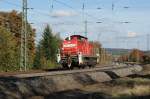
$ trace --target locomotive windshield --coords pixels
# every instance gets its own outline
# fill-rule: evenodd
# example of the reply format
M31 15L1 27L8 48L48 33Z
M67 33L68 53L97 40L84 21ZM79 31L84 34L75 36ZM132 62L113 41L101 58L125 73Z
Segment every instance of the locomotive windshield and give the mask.
M74 38L75 38L80 41L87 40L87 38L79 35L72 35L74 36L66 37L68 38L64 39L68 41L73 39Z
M73 39L73 37L66 37L68 38L64 39L68 41Z

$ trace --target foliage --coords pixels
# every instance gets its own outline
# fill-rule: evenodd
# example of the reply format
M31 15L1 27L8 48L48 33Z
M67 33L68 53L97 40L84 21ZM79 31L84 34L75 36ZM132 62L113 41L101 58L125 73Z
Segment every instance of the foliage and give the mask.
M95 47L93 48L97 48L93 50L95 50L94 53L96 52L97 53L98 52L100 56L99 57L99 64L106 64L110 63L112 59L111 55L107 53L105 49L103 48L102 47L101 43L97 41L93 41L95 42L89 42Z
M15 40L17 44L15 46L17 50L15 51L17 51L17 55L16 56L20 57L20 53L21 33L22 20L21 17L22 19L21 13L17 13L19 12L12 10L14 11L8 12L0 12L0 25L1 27L5 27L6 29L10 31L10 33L14 36L14 40ZM27 34L28 40L27 38L28 44L28 58L30 67L32 66L35 52L35 42L34 44L35 32L33 28L32 30L32 28L28 23L28 36ZM18 59L18 63L15 65L19 65L19 59Z
M40 69L41 67L41 44L39 43L36 49L36 54L34 60L34 65L33 63L34 66L33 67L37 69Z
M121 55L118 60L120 62L125 62L129 61L129 55L127 54L128 55L124 54L126 55Z
M17 64L18 62L16 61L18 61L16 50L17 50L15 46L16 46L17 43L16 42L13 35L4 28L2 27L0 27L0 70L4 71L15 70L19 68Z
M46 68L53 68L51 67L55 66L55 63L57 51L58 47L59 49L60 40L58 35L54 35L52 32L51 27L50 29L49 25L47 25L44 30L42 38L39 44L38 45L37 49L36 50L36 54L34 64L34 68L40 69L41 68L45 69Z
M133 62L142 62L142 58L144 54L143 52L137 49L133 49L133 51L131 52L129 56L129 60Z
M48 25L47 26L44 31L43 36L42 45L43 49L43 53L46 59L47 60L51 60L53 61L57 58L55 57L57 52L58 46L57 40L55 36L53 36L52 31Z
M150 63L150 56L146 53L144 53L144 52L137 49L133 49L130 53L123 55L121 55L118 59L119 62L135 62L147 64Z
M150 56L149 55L145 55L141 58L143 58L143 63L148 64L150 63Z

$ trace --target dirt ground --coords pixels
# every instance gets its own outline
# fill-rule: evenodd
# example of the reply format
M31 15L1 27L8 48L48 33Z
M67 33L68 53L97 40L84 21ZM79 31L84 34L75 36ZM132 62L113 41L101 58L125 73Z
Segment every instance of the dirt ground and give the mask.
M150 99L150 74L149 74L142 77L128 77L119 79L109 82L102 83L94 85L89 86L85 86L84 88L73 90L64 91L62 92L52 93L46 96L33 96L28 99Z
M3 77L5 78L0 78L0 99L150 99L150 65L146 65L144 66L143 67L143 71L137 74L131 75L127 77L123 78L114 78L114 80L102 83L98 83L83 84L82 87L78 87L78 89L68 90L63 91L59 92L54 92L51 90L56 90L58 86L55 86L56 82L55 84L52 79L44 78L40 78L24 79L8 78L10 79ZM62 78L61 76L59 80L56 81L61 81L60 83L62 84ZM67 83L65 82L64 87L65 87ZM82 82L84 82L85 83L85 78ZM78 78L81 80L81 77ZM87 80L89 81L89 79L86 79Z
M55 93L47 95L48 96L33 96L29 98L32 99L150 99L150 65L145 65L142 73L128 76L128 77L117 79L108 82L102 83L97 84L83 87L83 88L72 90L71 90L60 92Z
M110 97L108 98L119 99L150 99L150 65L145 65L144 64L142 73L128 76L128 77L117 79L112 81L99 84L85 87L85 88L81 90L83 90L91 92L98 92L103 93L104 99Z

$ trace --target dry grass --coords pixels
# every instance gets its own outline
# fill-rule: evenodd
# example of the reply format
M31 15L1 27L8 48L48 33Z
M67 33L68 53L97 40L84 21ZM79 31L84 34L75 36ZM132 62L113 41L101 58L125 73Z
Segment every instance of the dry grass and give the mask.
M150 85L150 79L146 78L130 78L126 77L128 78L123 78L113 81L112 84L116 86L121 85L119 86L124 86L128 87L136 85Z
M148 78L130 78L126 77L128 78L124 78L116 80L113 82L114 87L112 89L112 93L111 93L114 98L119 98L121 99L121 97L126 97L141 96L145 96L150 95L150 79Z
M150 94L150 79L148 78L131 78L127 77L125 78L117 79L117 80L110 82L101 84L91 85L93 86L88 86L80 90L82 90L92 92L101 92L106 94L112 96L113 99L133 99L133 97L137 97L137 98L135 99L140 99L142 98L138 98L138 97L143 96L149 96Z
M150 64L146 64L148 65L143 65L143 73L145 73L150 74Z
M121 99L121 97L125 97L123 98L127 97L131 97L136 96L136 97L141 96L146 96L150 95L150 86L146 85L147 86L142 85L138 86L136 84L136 86L132 88L128 88L116 91L114 94L112 94L113 99L114 98L120 98Z

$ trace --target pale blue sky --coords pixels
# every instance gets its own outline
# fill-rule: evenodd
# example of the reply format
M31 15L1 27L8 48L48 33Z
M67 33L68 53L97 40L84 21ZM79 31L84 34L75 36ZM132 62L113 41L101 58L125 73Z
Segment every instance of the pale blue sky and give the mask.
M90 40L96 40L100 41L103 45L103 47L112 48L135 48L146 49L146 34L150 33L150 0L28 0L29 7L34 8L33 10L29 10L28 17L29 22L34 23L33 27L37 29L36 37L36 41L39 41L40 38L44 27L46 24L50 24L54 32L60 32L61 37L63 38L68 35L75 34L79 34L84 35L84 29L82 7L84 1L85 3L85 10L86 14L84 15L87 19L88 23L88 36ZM21 11L21 1L23 0L0 0L0 11L11 11L9 10L15 9L19 11ZM112 12L112 2L114 5L114 9ZM129 23L121 23L123 22L131 22ZM103 23L95 23L98 22L98 21ZM130 7L128 8L123 8L125 7ZM102 9L97 9L97 8L101 8ZM53 4L53 9L52 7Z

